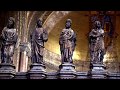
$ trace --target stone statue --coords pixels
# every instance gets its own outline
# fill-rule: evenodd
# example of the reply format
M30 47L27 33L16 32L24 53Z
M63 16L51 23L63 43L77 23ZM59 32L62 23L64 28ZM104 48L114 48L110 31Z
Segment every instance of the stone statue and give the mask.
M11 16L8 20L6 28L5 26L3 30L2 29L1 39L2 43L1 48L1 63L8 63L13 64L13 56L17 41L18 37L16 30L14 27L15 25L15 19L12 17Z
M48 40L48 34L46 30L42 27L42 22L39 18L37 21L36 29L32 32L30 36L31 42L31 48L32 54L31 59L32 63L36 63L43 64L43 57L44 43L45 42Z
M101 25L100 21L95 21L94 25L94 29L92 29L92 30L89 34L89 40L90 54L92 63L103 63L104 56L105 52L104 43L104 31L101 27Z
M67 19L66 22L65 27L62 31L60 35L59 42L61 54L62 63L69 62L69 63L73 63L72 56L73 56L73 52L75 48L76 44L76 36L75 32L71 29L71 25L72 23L71 19Z

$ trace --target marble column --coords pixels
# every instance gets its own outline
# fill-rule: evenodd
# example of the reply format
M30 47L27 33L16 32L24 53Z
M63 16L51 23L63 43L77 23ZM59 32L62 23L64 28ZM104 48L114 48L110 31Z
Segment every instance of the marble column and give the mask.
M19 70L17 71L22 72L26 72L27 70L28 57L26 53L27 53L26 50L28 44L27 43L27 36L28 38L27 32L28 28L27 30L27 11L20 11L20 27L21 25L20 30L20 53L19 57L20 55L19 62Z
M19 64L19 57L20 49L19 45L20 41L20 12L18 11L16 12L14 18L15 16L16 26L15 24L18 36L18 39L15 51L14 50L13 62L16 67L16 72L18 72Z
M29 50L28 43L24 42L22 43L20 43L20 62L19 71L22 72L27 72L27 71L28 67L27 69L28 61L28 53L30 49Z

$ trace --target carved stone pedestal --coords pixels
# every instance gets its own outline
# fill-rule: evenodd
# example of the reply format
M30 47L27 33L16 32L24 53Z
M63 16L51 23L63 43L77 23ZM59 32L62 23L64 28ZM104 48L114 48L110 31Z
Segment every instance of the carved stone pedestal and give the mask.
M90 78L95 79L106 79L107 77L107 71L105 70L105 66L102 64L92 64L91 69L89 72L89 74Z
M58 73L59 79L75 79L76 77L75 65L74 65L70 63L65 63L59 66L60 69Z
M45 65L41 64L34 63L36 64L32 64L30 67L30 70L28 72L28 79L45 79L46 77Z
M9 64L5 63L6 64L3 63L1 64L0 65L0 79L13 79L15 75L16 71L15 70L15 66L13 64Z

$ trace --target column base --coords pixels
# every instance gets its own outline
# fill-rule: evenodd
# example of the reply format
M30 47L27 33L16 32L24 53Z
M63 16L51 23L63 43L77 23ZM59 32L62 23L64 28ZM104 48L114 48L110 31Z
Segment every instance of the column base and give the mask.
M16 73L15 68L16 67L12 64L7 63L3 63L1 64L0 65L0 79L13 79Z
M46 77L45 65L41 64L34 63L34 65L33 63L30 67L30 70L28 72L28 79L45 79Z
M75 79L76 77L75 65L74 65L70 63L64 63L58 67L61 69L58 71L59 79Z

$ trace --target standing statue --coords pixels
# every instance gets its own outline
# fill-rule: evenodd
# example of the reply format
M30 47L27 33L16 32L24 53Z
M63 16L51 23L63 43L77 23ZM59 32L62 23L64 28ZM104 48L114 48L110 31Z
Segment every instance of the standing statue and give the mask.
M31 42L31 48L32 54L31 59L32 63L36 63L43 64L43 57L44 43L45 42L48 40L48 34L46 30L42 27L42 22L39 18L37 21L37 26L35 30L34 30L30 36Z
M101 25L100 21L95 21L94 25L94 29L92 29L92 30L89 34L89 40L90 54L92 63L103 63L104 56L105 52L104 43L104 31L101 27Z
M62 31L60 35L59 42L61 54L62 63L69 62L69 63L73 63L72 56L73 56L73 52L75 48L76 44L76 36L75 32L71 29L71 23L72 23L71 19L67 19L66 22L65 27Z
M2 43L1 48L1 63L8 63L13 64L13 56L17 41L18 37L16 30L14 27L15 25L15 19L12 17L11 16L8 20L6 28L5 26L4 29L2 31L1 39Z

